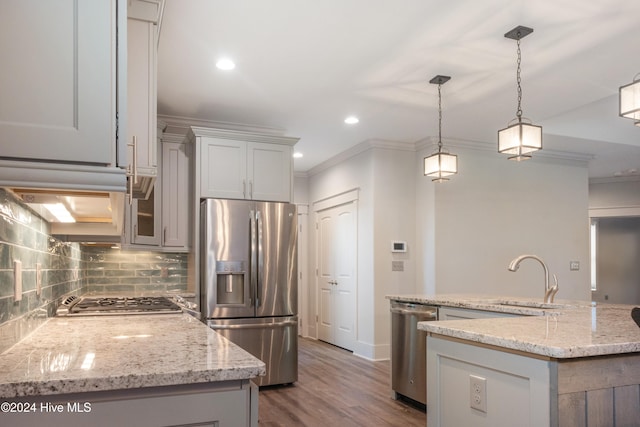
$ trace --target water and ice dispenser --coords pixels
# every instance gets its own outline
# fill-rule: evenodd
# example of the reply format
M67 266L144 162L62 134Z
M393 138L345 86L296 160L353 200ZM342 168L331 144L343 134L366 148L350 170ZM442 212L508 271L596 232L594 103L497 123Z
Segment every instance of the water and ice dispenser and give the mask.
M245 263L242 261L216 261L217 302L218 305L234 304L244 304L245 298Z

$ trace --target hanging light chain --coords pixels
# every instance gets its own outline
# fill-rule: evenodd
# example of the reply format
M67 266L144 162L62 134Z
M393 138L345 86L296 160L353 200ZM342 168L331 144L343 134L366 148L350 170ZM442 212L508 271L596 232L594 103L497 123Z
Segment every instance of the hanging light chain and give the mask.
M438 132L439 137L438 142L438 152L441 152L442 146L441 133L442 135L442 114L441 93L441 88L442 84L440 82L438 85L438 109L439 113L438 120Z
M520 36L517 39L517 95L518 93L517 100L518 104L517 108L516 117L521 121L522 113L521 103L522 99L521 74L521 55L520 40Z

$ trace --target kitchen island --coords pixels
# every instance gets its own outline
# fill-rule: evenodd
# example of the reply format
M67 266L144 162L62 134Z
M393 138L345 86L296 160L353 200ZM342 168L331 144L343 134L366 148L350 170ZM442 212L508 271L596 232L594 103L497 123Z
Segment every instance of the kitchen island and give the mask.
M522 316L422 322L417 327L427 332L427 413L429 427L466 425L485 426L585 426L589 425L640 426L640 329L631 317L632 306L573 301L562 301L554 305L535 304L532 300L517 300L501 297L451 296L393 296L388 299L401 299L443 307L456 307L466 310L518 314Z
M257 425L257 389L249 380L265 373L265 364L212 330L192 316L179 314L162 314L73 317L53 317L26 338L0 355L0 396L2 403L0 425L25 426L42 425L67 427L77 425L108 426L164 426L219 422L219 425Z

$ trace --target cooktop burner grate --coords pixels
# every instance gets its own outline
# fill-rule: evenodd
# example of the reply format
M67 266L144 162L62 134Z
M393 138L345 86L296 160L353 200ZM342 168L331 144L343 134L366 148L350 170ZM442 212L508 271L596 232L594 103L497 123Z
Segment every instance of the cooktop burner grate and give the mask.
M168 298L164 297L81 297L76 301L71 302L68 309L68 315L73 315L108 314L145 314L172 313L181 312L181 308Z

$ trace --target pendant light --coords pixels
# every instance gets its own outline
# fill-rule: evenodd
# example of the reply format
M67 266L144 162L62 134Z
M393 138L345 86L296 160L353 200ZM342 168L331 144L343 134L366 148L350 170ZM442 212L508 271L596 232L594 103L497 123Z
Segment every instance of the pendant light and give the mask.
M622 117L629 118L635 121L636 126L640 126L640 73L634 77L633 82L624 86L620 87L619 92L620 111L619 115Z
M424 175L431 177L433 182L443 182L450 179L447 177L457 173L457 155L451 154L443 148L441 136L442 122L441 91L441 86L448 81L452 77L448 76L436 75L429 83L438 85L438 110L439 114L438 123L438 150L433 154L424 159Z
M542 127L532 124L530 120L522 117L522 113L521 102L522 98L521 77L521 57L520 40L532 32L534 30L527 27L519 26L503 35L507 38L513 39L517 41L517 95L518 93L516 118L510 122L507 128L498 131L498 152L511 155L508 159L519 161L530 159L532 152L542 149Z

